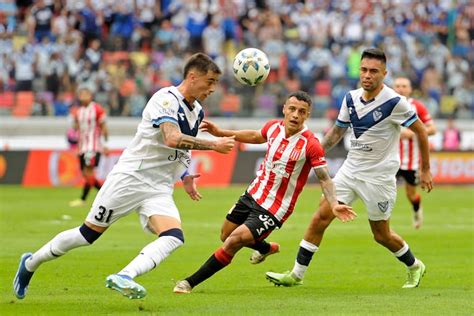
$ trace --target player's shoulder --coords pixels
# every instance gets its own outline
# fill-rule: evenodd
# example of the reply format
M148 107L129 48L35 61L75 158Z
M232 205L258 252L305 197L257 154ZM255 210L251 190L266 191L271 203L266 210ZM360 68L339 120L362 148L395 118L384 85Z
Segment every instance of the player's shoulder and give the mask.
M426 107L420 100L412 98L410 98L409 101L417 110L418 111L427 109L426 108Z
M360 100L358 99L362 96L363 90L362 88L357 88L359 89L354 89L347 92L345 96L345 102L348 103L353 103L355 99L356 100Z
M173 86L169 87L165 87L159 90L154 93L150 100L152 104L158 104L163 107L166 108L179 105L179 100L175 90L176 88Z

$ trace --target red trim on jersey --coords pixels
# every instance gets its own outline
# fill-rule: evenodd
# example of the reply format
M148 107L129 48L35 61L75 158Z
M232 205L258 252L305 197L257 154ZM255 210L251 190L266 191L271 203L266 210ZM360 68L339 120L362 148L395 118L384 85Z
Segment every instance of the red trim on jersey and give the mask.
M287 219L292 213L296 204L299 195L303 189L305 184L306 184L311 167L309 163L305 163L305 164L302 171L299 176L297 181L295 190L292 197L288 210L290 210L282 217L282 222L286 221Z

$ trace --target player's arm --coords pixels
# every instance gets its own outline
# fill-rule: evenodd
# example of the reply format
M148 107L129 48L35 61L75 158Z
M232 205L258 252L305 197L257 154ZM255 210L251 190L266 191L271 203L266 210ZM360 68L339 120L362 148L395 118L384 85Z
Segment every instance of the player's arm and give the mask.
M169 147L180 149L189 150L213 150L220 153L227 153L231 151L234 145L235 141L233 137L221 137L214 140L207 140L187 135L182 133L177 125L173 123L169 122L164 122L160 125L160 129L163 135L165 145Z
M348 127L343 127L336 125L334 125L326 134L323 139L321 143L325 152L329 151L331 149L342 139L346 132L347 128Z
M418 145L421 156L420 177L420 186L424 189L426 188L429 193L433 189L432 176L430 171L429 148L428 135L424 124L418 119L408 127L409 129L415 133L417 137L418 141Z
M427 135L430 136L436 134L437 130L435 124L431 121L424 124L426 129Z
M329 172L326 166L314 168L315 173L319 180L323 194L326 199L330 205L334 215L343 222L353 220L357 215L349 205L339 204L336 195L336 190L333 182L329 174Z
M264 138L259 130L227 130L219 128L216 124L212 122L207 120L203 120L200 127L201 130L209 133L214 136L219 137L235 137L236 141L244 143L257 144L265 143L266 139Z
M104 120L98 124L100 127L102 140L103 152L106 155L108 155L109 151L109 146L108 142L109 138L109 134L107 125Z

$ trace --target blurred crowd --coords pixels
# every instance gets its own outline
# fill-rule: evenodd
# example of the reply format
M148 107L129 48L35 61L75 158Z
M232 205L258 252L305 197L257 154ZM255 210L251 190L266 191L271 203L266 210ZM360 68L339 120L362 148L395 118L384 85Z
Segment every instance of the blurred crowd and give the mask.
M26 91L34 94L30 115L67 115L75 100L75 90L80 85L86 84L94 88L96 100L103 105L111 116L139 116L149 97L161 87L181 82L183 61L193 53L201 50L214 58L224 72L218 90L204 102L206 111L212 116L274 116L279 114L286 93L299 89L307 90L314 98L313 116L334 118L345 92L358 86L360 54L364 48L374 46L384 48L388 58L388 85L397 74L408 75L412 81L416 97L425 103L434 117L473 118L474 114L473 62L474 58L474 2L467 0L443 0L423 1L401 0L305 0L94 0L1 0L0 5L0 93ZM265 83L257 87L245 87L233 78L231 66L235 53L246 47L257 47L268 55L272 70ZM1 113L11 114L8 108Z

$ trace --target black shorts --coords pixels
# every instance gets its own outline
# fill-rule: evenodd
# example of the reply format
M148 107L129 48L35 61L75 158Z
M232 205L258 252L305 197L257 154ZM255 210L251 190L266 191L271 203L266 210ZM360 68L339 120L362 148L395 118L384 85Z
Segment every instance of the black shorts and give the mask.
M418 173L416 170L405 170L399 169L396 175L397 178L402 178L409 184L414 186L418 185L419 182Z
M262 207L246 192L241 196L236 204L227 215L226 219L233 223L240 225L244 224L248 227L256 241L265 239L275 228L279 228L281 225L279 221L272 214Z
M81 170L82 170L86 167L98 167L101 155L101 154L97 152L89 152L87 153L82 153L79 155L80 165Z

